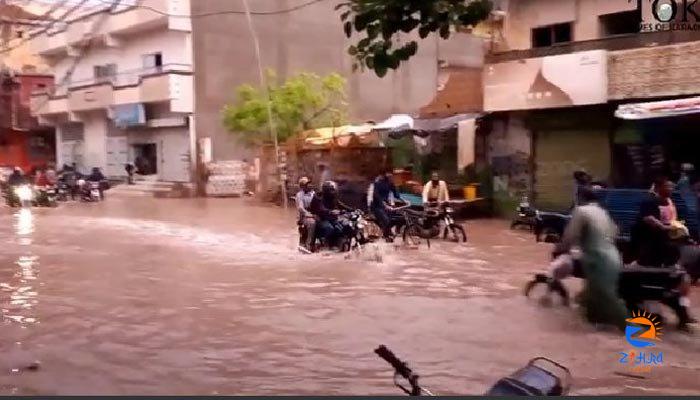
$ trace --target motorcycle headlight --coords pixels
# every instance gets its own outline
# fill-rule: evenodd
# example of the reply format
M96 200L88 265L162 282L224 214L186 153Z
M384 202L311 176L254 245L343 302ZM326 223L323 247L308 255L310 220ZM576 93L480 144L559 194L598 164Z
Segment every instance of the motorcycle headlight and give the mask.
M16 188L15 189L15 194L21 202L22 201L28 201L32 199L32 191L30 187L28 186L20 186Z

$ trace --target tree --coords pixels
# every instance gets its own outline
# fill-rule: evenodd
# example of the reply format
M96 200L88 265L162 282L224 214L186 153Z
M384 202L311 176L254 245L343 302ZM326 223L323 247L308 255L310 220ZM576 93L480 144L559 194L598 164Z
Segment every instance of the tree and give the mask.
M339 126L344 122L347 108L345 87L347 80L335 72L325 76L321 76L311 73L302 73L288 79L280 84L275 73L268 69L267 76L269 99L264 89L246 84L238 87L237 91L238 97L235 104L226 105L223 110L223 123L226 128L237 135L247 144L261 144L269 141L268 102L271 106L273 119L279 141L283 141L301 131L328 126Z
M488 18L492 9L492 0L350 0L340 4L335 8L342 11L341 18L347 38L353 37L353 31L360 34L364 33L355 44L349 47L348 52L355 60L353 68L370 68L380 77L385 76L389 69L397 69L401 63L408 60L416 54L418 49L418 42L414 40L404 43L400 43L400 35L417 30L420 38L424 39L431 33L438 32L442 39L449 39L453 28L474 26Z

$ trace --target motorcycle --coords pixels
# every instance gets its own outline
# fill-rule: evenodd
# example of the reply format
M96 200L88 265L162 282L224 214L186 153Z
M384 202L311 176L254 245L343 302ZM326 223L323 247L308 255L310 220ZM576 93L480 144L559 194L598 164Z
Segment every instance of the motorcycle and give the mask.
M618 287L618 294L630 312L636 311L642 308L643 303L648 301L659 302L671 308L679 319L679 329L687 329L687 325L694 322L688 311L689 303L688 296L690 289L690 278L685 269L679 266L668 268L657 268L634 266L624 266L620 273ZM543 274L536 274L534 278L526 284L524 292L526 297L530 297L531 292L536 286L544 284L548 288L547 296L552 293L558 294L564 306L568 306L570 302L568 291L562 282L563 277L554 277ZM563 256L569 256L568 265L570 276L581 279L585 278L583 268L580 260L565 254ZM552 253L555 258L563 255L556 250Z
M569 391L572 378L570 371L559 363L543 357L538 357L529 361L527 365L510 375L501 379L494 384L485 395L490 396L559 396L566 395ZM390 350L384 344L373 351L394 368L394 385L410 396L436 396L431 391L419 384L419 375L415 374L406 362L402 361ZM402 383L401 379L408 383Z
M8 186L5 194L7 205L10 207L18 207L27 208L32 206L34 199L34 194L30 185L26 184L15 186Z
M70 188L66 182L62 180L57 181L56 190L56 200L59 201L64 202L68 201L68 195L69 197L71 191Z
M34 191L35 195L33 205L39 207L57 207L57 191L55 186L49 186L43 187L39 186L35 186Z
M89 202L98 202L102 200L102 195L100 189L100 182L96 182L92 181L88 182L81 180L78 183L82 190L81 197L82 201Z
M340 247L341 252L348 252L360 248L371 241L366 234L365 230L368 224L361 210L356 210L342 214L339 219L339 222L343 228L343 236Z
M460 242L467 242L466 232L461 225L456 223L454 216L454 208L448 204L444 204L438 207L437 203L429 203L427 207L415 206L403 210L410 215L404 215L404 219L413 221L413 225L417 225L418 228L414 228L415 234L420 237L427 240L437 238L442 233L443 239L447 239L451 233L453 241Z
M516 216L511 224L511 229L521 226L527 227L529 230L534 231L536 223L537 211L535 208L530 205L529 200L527 196L522 196L521 200L516 210Z

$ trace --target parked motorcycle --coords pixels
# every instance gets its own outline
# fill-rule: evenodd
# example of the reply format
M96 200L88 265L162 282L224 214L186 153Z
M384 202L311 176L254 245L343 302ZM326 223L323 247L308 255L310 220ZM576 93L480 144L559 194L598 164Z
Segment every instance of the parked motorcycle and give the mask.
M569 370L561 364L543 357L538 357L533 359L524 367L507 377L501 379L484 395L489 396L559 396L566 395L569 391L572 378ZM394 385L410 396L436 396L431 391L419 384L419 375L415 374L406 362L402 361L390 350L383 345L375 349L375 353L394 368Z
M537 210L533 207L531 205L527 196L522 196L521 200L516 210L516 216L511 224L511 229L522 226L527 228L532 231L534 231L536 223Z
M24 208L31 207L33 203L34 198L34 194L30 185L24 184L25 185L11 186L7 186L5 193L6 202L9 207L20 207Z

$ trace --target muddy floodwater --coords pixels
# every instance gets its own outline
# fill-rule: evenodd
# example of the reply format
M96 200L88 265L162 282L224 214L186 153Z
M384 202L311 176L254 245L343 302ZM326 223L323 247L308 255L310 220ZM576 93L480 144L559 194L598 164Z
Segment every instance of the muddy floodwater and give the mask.
M700 392L700 339L668 327L656 349L663 352L663 364L637 378L618 375L627 368L618 362L620 351L630 351L623 336L613 331L599 331L583 322L574 309L546 308L521 296L522 286L532 273L545 267L550 245L537 244L528 233L509 230L503 221L471 221L466 224L470 241L466 244L436 243L430 250L373 246L357 257L302 255L295 251L294 216L276 208L253 206L241 200L163 200L132 198L109 198L103 204L66 204L58 208L19 212L0 207L0 394L145 394L326 394L331 395L400 394L392 385L390 368L371 351L384 343L421 373L423 384L439 394L481 394L497 379L542 354L569 366L574 376L573 394L696 394ZM700 316L700 288L693 288L693 312Z

